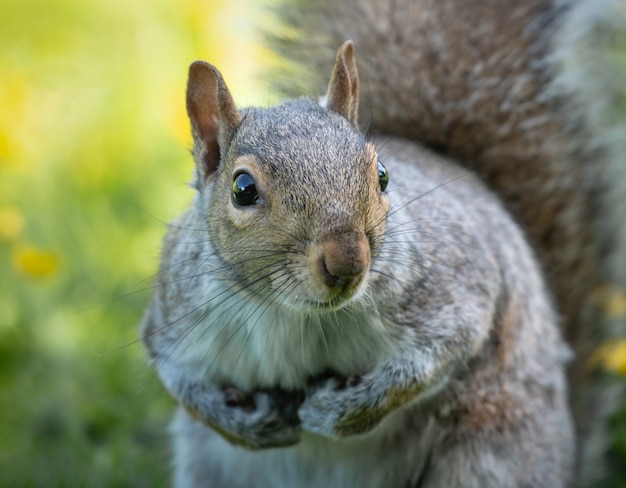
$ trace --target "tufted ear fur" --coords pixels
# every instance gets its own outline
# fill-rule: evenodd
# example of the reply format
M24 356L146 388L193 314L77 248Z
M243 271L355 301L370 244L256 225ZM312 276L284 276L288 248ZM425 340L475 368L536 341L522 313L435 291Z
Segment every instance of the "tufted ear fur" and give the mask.
M220 73L214 66L202 61L196 61L190 65L187 89L187 112L190 119L194 143L194 154L199 174L203 181L216 171L227 146L240 122L241 118L230 93Z
M347 118L356 128L358 126L359 83L353 42L348 40L339 48L327 92L327 108L340 114Z

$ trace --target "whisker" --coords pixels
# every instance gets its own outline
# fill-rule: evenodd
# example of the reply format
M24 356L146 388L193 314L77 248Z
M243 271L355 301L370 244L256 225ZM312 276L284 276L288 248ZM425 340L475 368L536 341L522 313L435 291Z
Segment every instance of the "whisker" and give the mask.
M241 324L237 327L235 331L231 333L223 344L213 357L213 358L208 365L205 371L205 375L206 375L222 352L231 341L240 331L246 324L247 320L251 317L254 312L254 310L245 321L244 319ZM211 345L205 354L205 358L207 357L216 341L214 341L213 345ZM227 323L219 333L218 337L225 331L228 325ZM267 277L271 276L274 273L269 273ZM275 272L282 271L283 270L278 270ZM257 310L258 306L254 309Z
M450 178L419 194L398 207L394 208L384 217L383 217L373 224L373 227L380 225L394 215L425 196L443 187L460 179L472 175L468 172L466 172L461 174L454 177Z
M147 337L159 333L168 328L173 326L177 323L189 316L197 312L208 304L227 293L230 293L227 300L237 296L238 293L266 278L262 276L244 286L238 287L239 283L229 286L220 292L207 300L202 304L175 320L158 329L147 335ZM180 345L186 340L198 324L202 322L216 309L223 304L220 302L210 307L195 320L183 329L182 334L179 335L176 340L166 347L158 357L159 361L166 362ZM239 302L235 302L223 311L218 318L222 317L228 310ZM203 332L207 333L210 326ZM263 267L262 269L256 271L263 271ZM269 264L266 268L271 266Z
M279 284L277 289L273 293L269 295L260 303L255 308L248 317L245 322L251 319L258 310L268 301L270 306L275 302L275 298L279 297L281 292L285 290L294 279L286 273L286 278ZM236 367L252 335L256 329L262 317L270 307L265 307L257 317L248 334L240 350L240 352L233 366Z

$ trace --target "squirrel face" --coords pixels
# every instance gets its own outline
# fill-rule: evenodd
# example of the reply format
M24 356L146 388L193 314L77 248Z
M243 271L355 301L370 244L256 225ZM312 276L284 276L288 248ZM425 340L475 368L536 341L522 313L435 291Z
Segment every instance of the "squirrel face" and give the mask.
M190 69L187 104L195 140L194 153L197 165L198 185L205 198L210 239L224 264L223 278L249 299L266 303L271 300L295 309L323 311L337 309L359 294L365 287L372 258L380 248L389 205L385 193L387 174L374 148L357 129L358 79L352 44L348 41L339 52L329 87L326 109L307 99L291 101L270 109L248 109L239 113L218 71L208 63L195 62Z
M342 116L325 110L311 101L303 99L267 110L255 109L246 111L229 147L223 166L217 172L208 205L209 232L216 248L233 273L232 279L252 292L251 297L266 299L268 289L280 296L283 303L294 308L327 310L337 308L364 289L372 257L380 247L388 204L379 173L379 161L374 147Z

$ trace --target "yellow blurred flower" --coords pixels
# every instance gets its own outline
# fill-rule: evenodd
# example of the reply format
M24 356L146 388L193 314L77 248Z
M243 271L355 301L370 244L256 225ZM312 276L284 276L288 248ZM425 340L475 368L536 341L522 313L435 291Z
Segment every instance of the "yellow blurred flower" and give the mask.
M598 287L594 292L592 296L592 302L602 313L607 319L618 319L626 317L626 290L616 285L611 284L607 284Z
M10 142L8 134L0 128L0 165L7 164L3 162L8 161L8 159L11 151Z
M24 219L22 214L16 207L2 207L0 210L0 239L9 240L13 240L21 234L24 226Z
M185 145L190 146L192 140L190 124L184 105L179 99L178 93L176 96L172 96L172 101L171 105L172 107L166 115L166 123L170 133L176 140Z
M58 256L54 253L48 250L40 249L34 246L20 246L15 248L12 254L12 260L14 268L21 273L29 277L36 278L41 278L53 276L58 270L60 263Z
M26 109L32 86L27 82L25 77L16 70L12 65L4 70L0 85L0 103L2 107L0 111L0 166L14 170L22 167L28 148L28 136L32 130L28 119L25 115Z
M622 338L600 345L591 357L588 364L590 368L600 367L610 372L626 376L626 338ZM614 284L607 284L597 288L592 297L592 302L607 320L620 320L626 316L626 290Z
M601 365L605 370L625 376L626 376L626 339L622 339L611 343L605 344L598 348L598 349L592 358L592 363Z

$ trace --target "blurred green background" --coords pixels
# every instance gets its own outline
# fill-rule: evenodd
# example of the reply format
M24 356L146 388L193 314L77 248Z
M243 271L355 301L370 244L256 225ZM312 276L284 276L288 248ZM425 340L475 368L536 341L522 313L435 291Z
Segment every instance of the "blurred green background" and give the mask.
M184 93L188 66L194 59L206 59L219 66L239 104L268 104L269 85L254 79L254 70L268 55L253 37L253 27L265 18L258 1L234 0L21 0L0 2L0 487L33 486L168 486L167 422L174 406L160 386L137 341L138 325L158 258L164 226L193 196L187 185L193 168Z
M208 59L220 68L239 105L267 104L273 99L271 83L255 73L271 56L254 37L255 28L272 20L257 0L55 0L5 0L0 3L0 487L42 486L49 487L167 486L169 480L167 424L174 405L161 388L137 341L137 328L158 261L160 242L166 223L188 203L193 193L186 185L191 176L190 138L184 103L187 66L195 59ZM618 464L626 458L626 414L617 417L614 430ZM614 361L614 369L626 371L626 345L604 355ZM617 297L618 313L625 313L626 299Z

